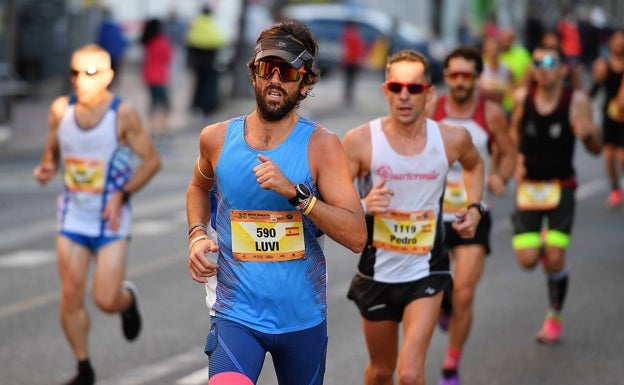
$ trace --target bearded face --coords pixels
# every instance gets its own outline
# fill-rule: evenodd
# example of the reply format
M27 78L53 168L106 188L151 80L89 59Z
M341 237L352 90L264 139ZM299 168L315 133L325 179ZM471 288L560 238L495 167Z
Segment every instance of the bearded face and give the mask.
M269 122L275 122L282 119L297 106L303 88L303 84L301 81L296 88L289 93L280 82L270 82L263 88L256 81L255 88L255 92L258 112L263 119Z

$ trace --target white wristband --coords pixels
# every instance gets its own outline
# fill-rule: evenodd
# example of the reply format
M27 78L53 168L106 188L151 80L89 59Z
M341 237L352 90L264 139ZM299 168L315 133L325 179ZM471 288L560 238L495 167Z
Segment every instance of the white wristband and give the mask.
M204 235L200 235L192 239L189 243L189 251L192 251L194 244L201 240L205 239L209 239L209 237L207 235L203 234Z

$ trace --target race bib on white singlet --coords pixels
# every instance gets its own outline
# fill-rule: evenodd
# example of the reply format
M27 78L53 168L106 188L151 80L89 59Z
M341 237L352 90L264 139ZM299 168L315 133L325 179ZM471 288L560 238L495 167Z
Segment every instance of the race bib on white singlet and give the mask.
M64 159L64 167L65 171L64 176L64 181L67 187L70 192L101 193L104 189L104 165L102 161L95 159L73 158L68 157Z
M391 210L382 214L376 214L374 218L373 241L373 246L384 249L406 254L424 254L428 252L432 249L435 238L436 221L433 210L427 210L410 212L406 211Z

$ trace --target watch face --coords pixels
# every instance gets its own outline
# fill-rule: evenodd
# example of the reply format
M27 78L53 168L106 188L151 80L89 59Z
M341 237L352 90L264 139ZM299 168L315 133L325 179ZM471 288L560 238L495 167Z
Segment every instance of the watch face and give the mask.
M299 184L297 185L298 193L304 196L304 198L310 197L311 193L308 187L304 184Z

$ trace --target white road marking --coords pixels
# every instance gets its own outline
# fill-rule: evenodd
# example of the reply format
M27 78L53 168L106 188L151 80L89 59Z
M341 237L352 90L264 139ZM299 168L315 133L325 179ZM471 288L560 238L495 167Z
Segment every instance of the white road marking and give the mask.
M51 263L56 261L56 252L52 250L21 250L6 254L0 255L0 268L7 267L17 268L24 267L31 267Z
M164 360L149 365L145 365L124 373L117 377L98 381L99 385L139 385L148 384L182 369L201 364L203 363L207 365L207 358L196 347L185 353L170 357Z
M147 236L160 235L165 233L171 231L172 227L172 221L168 220L146 220L142 221L137 221L131 225L131 232L133 236Z
M206 384L208 381L208 371L207 366L177 380L175 384L178 385L195 385Z

